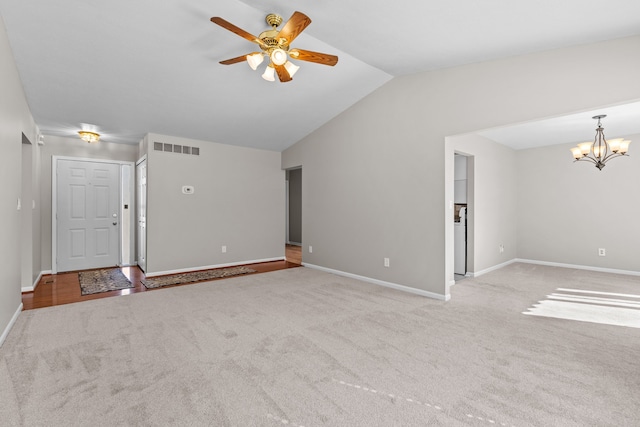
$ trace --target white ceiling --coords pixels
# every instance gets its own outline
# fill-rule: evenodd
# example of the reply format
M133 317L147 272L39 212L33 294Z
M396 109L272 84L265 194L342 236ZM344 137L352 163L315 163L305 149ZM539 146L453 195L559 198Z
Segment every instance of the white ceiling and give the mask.
M0 8L32 113L43 135L75 136L83 123L95 125L106 141L135 144L149 132L280 151L293 144L395 76L567 46L617 38L640 33L640 2L636 0L610 0L606 2L587 0L543 0L524 2L509 0L461 0L453 1L411 0L388 1L372 0L277 1L197 0L32 0L28 1L0 0ZM292 83L267 83L244 63L222 66L219 61L255 51L255 45L208 21L211 16L220 16L254 35L266 29L265 14L275 12L287 19L296 9L306 14L314 21L292 45L299 48L339 55L339 63L334 67L298 61L301 68Z
M487 138L517 150L553 145L569 143L575 144L594 140L597 121L592 117L604 114L608 116L601 121L606 139L626 137L633 134L640 134L640 102L635 102L622 105L603 107L596 110L586 111L569 115L486 130L477 133Z

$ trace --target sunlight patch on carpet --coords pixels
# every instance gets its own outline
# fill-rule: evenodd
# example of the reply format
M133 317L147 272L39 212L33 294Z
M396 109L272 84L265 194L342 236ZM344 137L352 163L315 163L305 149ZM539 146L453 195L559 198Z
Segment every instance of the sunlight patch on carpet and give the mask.
M558 288L555 293L547 295L547 299L540 301L522 314L529 315L587 322L627 327L640 328L640 295L615 293L565 288Z

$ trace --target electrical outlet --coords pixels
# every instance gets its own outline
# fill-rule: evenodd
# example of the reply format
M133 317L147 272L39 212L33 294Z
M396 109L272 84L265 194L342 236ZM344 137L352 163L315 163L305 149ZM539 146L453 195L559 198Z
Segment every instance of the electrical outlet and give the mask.
M384 258L384 267L390 267L390 259L388 258Z
M222 253L226 253L227 251L227 247L228 246L225 245L221 246L221 251Z
M313 249L311 245L309 247L309 253L312 253L313 251Z
M600 256L604 256L602 257L606 256L606 249L604 248L599 248L598 251L598 255Z
M505 245L501 244L499 246L499 253L504 253L504 246Z

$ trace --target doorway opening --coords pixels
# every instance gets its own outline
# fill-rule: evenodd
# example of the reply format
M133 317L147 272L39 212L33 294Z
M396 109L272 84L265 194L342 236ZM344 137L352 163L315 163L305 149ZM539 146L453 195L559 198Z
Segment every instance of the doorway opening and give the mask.
M286 227L285 250L285 259L289 262L298 264L302 264L302 253L301 249L302 245L302 167L290 169L285 171L286 185Z
M453 212L454 230L453 237L454 259L454 279L456 282L469 276L467 272L472 271L473 261L473 224L472 220L473 208L473 184L474 158L475 157L457 152L454 155L454 199Z

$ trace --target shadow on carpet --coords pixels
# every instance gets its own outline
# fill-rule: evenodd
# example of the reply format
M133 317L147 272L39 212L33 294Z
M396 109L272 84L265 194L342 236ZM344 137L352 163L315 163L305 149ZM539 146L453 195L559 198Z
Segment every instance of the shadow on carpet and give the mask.
M241 266L243 267L235 267L219 269L207 270L155 277L142 279L141 281L146 288L150 289L173 285L205 281L210 279L223 278L256 272L257 270Z
M109 269L104 269L78 272L78 276L81 290L81 296L123 289L132 288L133 286L130 280L117 268L113 268Z

